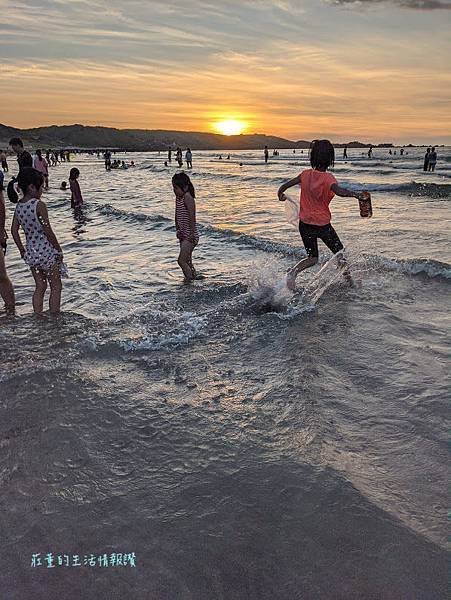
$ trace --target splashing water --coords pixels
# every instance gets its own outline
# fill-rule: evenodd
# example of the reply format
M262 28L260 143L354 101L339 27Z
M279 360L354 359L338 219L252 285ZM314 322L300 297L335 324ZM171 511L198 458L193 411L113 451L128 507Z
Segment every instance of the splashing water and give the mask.
M293 296L293 292L287 288L285 269L278 260L273 259L269 261L263 260L252 263L251 272L249 277L248 286L249 293L254 302L254 307L258 309L262 312L277 311L287 307Z

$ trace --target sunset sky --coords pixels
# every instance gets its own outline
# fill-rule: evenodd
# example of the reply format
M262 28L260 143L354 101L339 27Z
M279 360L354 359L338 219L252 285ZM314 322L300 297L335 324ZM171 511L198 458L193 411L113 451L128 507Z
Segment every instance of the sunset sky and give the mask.
M0 123L18 127L79 123L131 128L212 131L217 120L237 119L247 123L246 133L267 133L295 139L328 137L335 141L366 140L376 142L451 143L451 0L146 0L0 0L1 112Z

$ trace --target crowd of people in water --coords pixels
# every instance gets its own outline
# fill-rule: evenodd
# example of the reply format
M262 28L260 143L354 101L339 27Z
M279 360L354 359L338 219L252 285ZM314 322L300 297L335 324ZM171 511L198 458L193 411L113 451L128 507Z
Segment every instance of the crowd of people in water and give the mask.
M49 307L51 315L59 313L61 304L62 283L60 278L68 276L62 249L51 226L47 208L42 199L42 193L49 188L49 167L71 162L71 153L67 150L54 151L37 149L33 157L25 148L20 138L12 138L8 144L17 157L18 174L10 180L7 186L8 199L16 206L11 228L11 234L21 256L29 267L35 283L32 301L35 314L42 314L46 289L50 286ZM286 201L285 191L294 186L300 186L299 218L299 231L307 256L288 271L285 283L289 289L294 290L297 274L318 262L318 240L322 241L334 254L338 254L337 263L347 281L352 284L351 274L342 253L343 245L331 223L330 202L334 196L355 197L361 202L369 202L369 192L348 189L340 185L328 169L334 166L335 149L329 140L315 140L308 151L311 168L305 169L298 175L281 185L277 193L279 201ZM187 283L200 278L193 265L192 254L199 242L199 234L196 219L195 188L188 174L182 171L173 174L172 185L175 198L175 223L179 249L178 263ZM6 270L5 257L7 248L6 217L4 197L4 174L9 172L6 152L0 150L0 248L0 294L8 314L15 314L15 299L13 286ZM69 188L67 181L62 181L59 188L63 191L71 190L70 206L75 212L80 211L84 203L79 183L80 170L73 166L69 173ZM136 166L133 160L129 165L123 160L113 159L111 150L104 150L105 170L124 169ZM434 171L438 159L434 146L426 150L423 171ZM180 170L183 166L183 150L179 147L175 150L175 159ZM192 152L189 147L185 153L186 169L192 169ZM173 148L168 148L166 167L172 162ZM269 160L269 148L265 145L263 157L266 164ZM348 159L347 146L343 150L343 159ZM368 149L368 157L372 159L373 147ZM20 229L25 234L25 245L22 239ZM272 156L278 156L279 152L275 149ZM405 155L402 147L400 155Z

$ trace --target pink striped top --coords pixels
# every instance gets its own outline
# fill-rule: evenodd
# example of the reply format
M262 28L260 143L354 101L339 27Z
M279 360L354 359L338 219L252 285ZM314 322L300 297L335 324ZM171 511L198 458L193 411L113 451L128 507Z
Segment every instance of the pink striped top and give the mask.
M176 196L176 204L175 215L177 234L176 232L177 238L181 241L187 239L193 236L196 244L197 244L199 240L199 236L196 224L194 227L194 232L191 231L189 219L189 214L185 204L185 196L181 197Z

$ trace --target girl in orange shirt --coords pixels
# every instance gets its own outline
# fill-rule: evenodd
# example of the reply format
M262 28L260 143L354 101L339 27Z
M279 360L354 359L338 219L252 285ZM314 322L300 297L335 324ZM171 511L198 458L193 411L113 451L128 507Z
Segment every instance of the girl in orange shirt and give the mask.
M287 272L287 288L294 290L296 278L299 272L314 265L318 262L318 239L322 240L331 251L335 254L342 250L343 246L335 230L330 223L331 217L329 205L334 195L345 197L354 197L360 200L367 199L367 192L358 192L341 187L333 175L327 172L328 168L334 165L335 154L333 146L329 140L315 140L312 144L310 158L312 169L305 170L296 177L282 184L278 191L278 197L281 202L286 200L284 193L289 188L297 185L301 186L299 221L299 231L308 257L303 259ZM348 282L352 285L352 280L344 259L340 254L338 261Z

